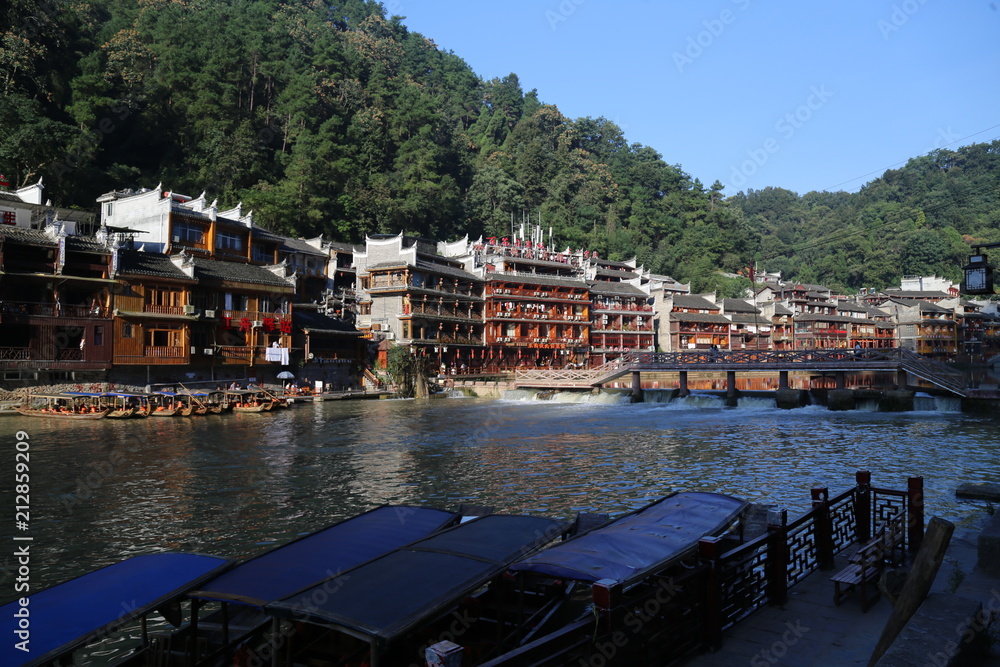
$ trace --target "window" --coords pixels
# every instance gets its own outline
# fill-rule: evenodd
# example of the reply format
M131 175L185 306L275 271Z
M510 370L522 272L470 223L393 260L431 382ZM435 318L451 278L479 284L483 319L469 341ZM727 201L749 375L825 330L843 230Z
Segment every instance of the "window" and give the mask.
M175 222L173 226L173 240L176 242L184 242L201 244L204 243L204 230L198 225L186 222Z
M251 256L253 261L265 263L270 263L274 261L274 255L272 250L255 244L252 248L252 254Z
M243 247L243 240L241 236L235 233L230 232L218 231L216 234L216 246L220 249L242 251Z
M104 326L96 326L94 329L94 346L103 346Z
M122 326L122 339L129 338L129 339L134 337L133 330L133 324L126 322Z

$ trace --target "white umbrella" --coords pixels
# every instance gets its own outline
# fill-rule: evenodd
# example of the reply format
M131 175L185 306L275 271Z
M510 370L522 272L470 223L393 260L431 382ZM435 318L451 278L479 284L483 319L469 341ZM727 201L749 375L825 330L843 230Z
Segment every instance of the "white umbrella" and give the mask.
M279 373L275 376L279 379L294 379L294 374L288 371L283 371Z

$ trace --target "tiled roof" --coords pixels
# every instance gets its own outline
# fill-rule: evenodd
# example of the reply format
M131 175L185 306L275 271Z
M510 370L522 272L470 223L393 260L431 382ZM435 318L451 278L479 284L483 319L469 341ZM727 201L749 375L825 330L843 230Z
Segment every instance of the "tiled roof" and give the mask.
M733 323L742 324L770 324L770 320L762 315L752 313L740 312L728 313L727 316Z
M688 322L711 323L730 324L731 320L724 316L716 314L681 312L672 312L668 315L671 321Z
M287 238L269 231L257 226L253 226L251 230L253 238L257 239L277 242L281 243Z
M719 312L719 307L714 304L703 297L695 295L681 294L673 295L673 301L674 307L689 308L694 308L702 310L709 310L715 312Z
M598 268L595 275L628 279L632 279L638 277L638 274L630 269L627 271L621 271L608 269Z
M841 315L830 315L810 313L803 313L795 316L795 322L831 322L844 323L857 322L857 319Z
M565 270L571 270L575 269L568 263L550 260L536 259L503 255L498 257L497 263L501 261L527 265L547 267L557 268Z
M285 287L292 290L291 284L265 268L257 265L232 262L227 262L197 258L193 261L195 265L195 277L201 281L208 280L237 282Z
M12 226L4 226L0 228L0 236L8 240L25 245L32 245L53 247L59 244L43 231Z
M314 311L300 310L297 306L293 311L293 322L297 326L311 334L333 334L351 336L357 336L361 333L352 324Z
M323 257L328 257L328 253L321 250L310 244L304 240L289 237L285 237L282 247L278 250L286 252L291 252Z
M197 281L187 275L170 260L169 256L157 253L150 253L131 250L120 250L118 275L127 275L146 276L197 283Z
M78 236L67 236L67 248L74 251L110 255L112 251L92 237Z
M495 281L531 285L544 285L556 287L564 287L589 289L588 284L582 280L548 276L534 275L489 273L485 276L488 282Z
M0 191L0 200L11 201L20 203L24 203L22 199L14 193L7 191Z
M419 270L437 273L463 280L482 283L484 281L476 275L461 269L445 265L422 261L418 259L416 268Z
M337 242L326 242L326 245L330 248L338 252L352 253L365 251L365 247L349 244Z
M723 310L727 313L750 313L752 314L759 311L755 306L742 299L724 298L723 300Z
M919 304L919 309L921 312L952 313L953 309L940 306L932 302L921 301Z
M634 272L636 269L629 264L624 262L620 262L608 260L597 260L596 264L599 268L601 267L616 268L620 268L624 270Z
M620 296L628 296L649 297L644 291L635 286L628 283L601 281L589 282L590 291L595 294L604 294Z
M775 305L774 312L775 316L784 316L793 315L794 313L792 310L782 304L779 303Z
M882 293L893 298L906 299L925 299L929 298L940 299L945 299L952 298L950 294L940 291L907 291L899 289L886 289Z

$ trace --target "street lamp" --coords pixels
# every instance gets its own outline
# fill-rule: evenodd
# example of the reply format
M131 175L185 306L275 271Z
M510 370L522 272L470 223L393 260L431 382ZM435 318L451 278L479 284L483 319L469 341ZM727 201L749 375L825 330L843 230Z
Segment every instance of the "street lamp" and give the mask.
M961 292L968 294L994 294L994 281L993 266L988 263L988 259L985 253L980 252L980 247L987 247L1000 246L1000 244L989 244L989 246L975 246L976 254L970 256L968 264L963 267L964 280L961 286Z

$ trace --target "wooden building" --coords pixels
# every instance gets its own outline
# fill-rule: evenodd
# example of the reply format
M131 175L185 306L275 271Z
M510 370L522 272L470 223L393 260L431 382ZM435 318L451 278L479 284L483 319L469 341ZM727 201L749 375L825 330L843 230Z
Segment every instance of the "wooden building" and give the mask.
M53 382L89 379L99 380L111 365L111 292L116 282L112 278L113 252L103 243L93 238L68 235L63 225L57 221L42 230L27 228L13 224L0 226L0 366L5 380L41 380Z
M597 366L614 360L629 352L655 352L654 312L649 294L638 287L627 282L595 281L589 284L591 324L589 345L590 365Z
M667 328L660 340L667 339L667 346L660 345L668 350L712 349L714 347L725 350L731 349L731 320L721 314L721 308L714 303L715 294L707 296L695 295L671 294L664 297L662 308L667 313L665 317L661 315L661 322L667 321Z
M366 334L398 344L410 346L414 353L425 358L435 368L456 369L483 366L483 279L465 269L463 262L438 254L435 246L422 240L406 238L401 234L388 237L368 237L365 250L356 254L357 270L358 329Z

